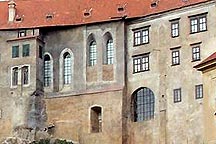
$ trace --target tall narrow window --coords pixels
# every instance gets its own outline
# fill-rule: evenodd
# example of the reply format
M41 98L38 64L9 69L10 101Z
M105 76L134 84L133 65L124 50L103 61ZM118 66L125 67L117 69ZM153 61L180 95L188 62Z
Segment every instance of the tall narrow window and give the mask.
M196 99L200 99L203 98L203 86L201 83L200 85L196 85L195 88L195 97Z
M170 20L171 22L171 34L172 38L180 36L179 35L179 18L174 20Z
M22 56L25 57L29 56L30 54L30 50L29 52L30 46L29 44L24 44L23 47L22 52Z
M93 66L96 65L97 61L97 53L96 42L94 41L92 41L89 46L89 66Z
M23 66L22 69L22 84L25 85L29 84L29 67L27 66Z
M12 46L12 58L20 57L19 56L19 46Z
M180 63L180 53L179 49L173 49L172 52L172 65L179 65Z
M197 46L193 46L192 49L192 61L199 61L201 59L200 56L200 47L198 44Z
M64 52L63 59L63 72L64 84L70 84L71 82L72 74L71 69L72 71L71 66L72 62L71 61L71 56L67 51L65 54Z
M181 102L182 98L181 97L181 88L177 88L179 89L174 89L173 91L174 103Z
M41 46L39 46L39 58L41 58L42 60L43 56L43 47Z
M114 54L113 41L114 40L110 39L107 41L106 50L106 64L113 64Z
M93 107L91 109L91 115L90 113L91 117L90 115L91 123L91 132L94 133L102 132L102 111L101 107L97 106Z
M14 67L12 70L12 86L16 86L18 83L18 67Z
M44 86L46 87L50 86L51 82L51 63L50 56L46 54L44 57Z
M149 120L153 118L154 118L154 110L155 98L153 92L152 93L151 89L144 87L145 88L141 88L135 91L132 96L132 111L133 121L135 122L140 121L144 121Z

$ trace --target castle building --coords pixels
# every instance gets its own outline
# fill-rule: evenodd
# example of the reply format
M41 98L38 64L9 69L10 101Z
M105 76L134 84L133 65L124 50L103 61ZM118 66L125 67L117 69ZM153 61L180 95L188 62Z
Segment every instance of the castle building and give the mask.
M210 81L207 76L213 66L205 65L211 55L215 52L216 38L216 5L214 0L114 0L110 1L100 0L82 0L78 1L72 0L11 0L0 2L0 115L0 140L13 135L20 128L25 128L43 130L50 126L52 130L50 134L56 138L72 140L82 144L201 144L205 143L212 144L216 143L216 124L215 115L216 107L214 91L214 82ZM211 79L215 78L213 73Z

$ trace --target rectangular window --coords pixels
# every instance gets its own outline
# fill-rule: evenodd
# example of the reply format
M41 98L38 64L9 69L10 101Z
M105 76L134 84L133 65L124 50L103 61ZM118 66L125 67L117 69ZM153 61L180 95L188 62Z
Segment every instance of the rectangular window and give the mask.
M176 50L172 50L172 65L179 65L180 63L180 53L179 49L174 49Z
M171 24L171 34L172 38L180 36L179 35L179 21L172 21Z
M18 37L25 37L26 35L26 30L19 30L18 33Z
M145 54L138 56L133 57L133 72L136 73L147 71L149 70L149 53L147 54Z
M16 86L18 83L18 67L14 67L12 70L12 86Z
M20 57L19 56L19 46L12 46L12 58Z
M193 46L192 49L192 61L199 61L201 59L200 56L200 46L199 45L197 46Z
M149 26L147 27L135 30L134 31L134 46L136 46L149 43Z
M23 66L22 69L22 84L25 85L29 84L29 67L27 66Z
M26 57L30 55L30 50L29 52L30 46L29 44L24 44L23 46L22 53L23 51L22 55L23 53L23 57Z
M201 83L200 85L196 85L195 88L195 97L196 99L200 99L203 98L203 86Z
M174 99L174 103L181 102L181 88L177 88L179 89L174 89L173 92Z
M195 33L205 31L207 30L207 18L206 14L200 14L202 15L192 16L188 17L190 18L190 31L191 33Z

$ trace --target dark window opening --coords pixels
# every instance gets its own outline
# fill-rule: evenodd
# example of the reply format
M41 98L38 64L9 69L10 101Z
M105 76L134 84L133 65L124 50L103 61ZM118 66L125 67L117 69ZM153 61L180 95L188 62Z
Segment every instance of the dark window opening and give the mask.
M29 44L25 44L24 46L23 44L23 55L21 56L26 57L30 55L30 45Z
M203 86L201 83L200 85L196 85L195 88L195 97L196 99L200 99L203 98Z
M43 47L41 46L39 46L39 58L41 58L42 60L43 56Z
M29 67L27 66L23 66L22 69L22 84L25 85L29 84Z
M19 46L12 46L12 58L20 57L19 56Z
M18 67L16 67L12 69L12 86L16 86L18 83Z
M177 88L179 89L174 89L173 91L174 103L181 102L182 98L181 97L181 88Z
M18 37L25 37L26 35L26 30L19 30L18 33Z
M91 119L90 117L91 121L91 132L93 133L97 133L102 132L102 111L101 107L95 106L96 107L92 107L91 110L91 117L90 115Z

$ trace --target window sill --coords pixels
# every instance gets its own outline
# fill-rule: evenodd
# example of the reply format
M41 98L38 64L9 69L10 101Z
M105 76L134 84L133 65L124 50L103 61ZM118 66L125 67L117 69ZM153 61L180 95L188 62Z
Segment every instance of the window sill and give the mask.
M138 45L134 44L133 46L135 47L138 46L145 45L149 44L149 42L145 43L137 44Z
M195 60L190 61L193 62L201 61L201 59L197 59Z
M177 64L173 64L170 66L176 66L181 64L179 63Z
M205 32L208 30L203 30L203 31L191 32L189 33L192 34L193 34Z
M144 70L136 72L133 72L133 74L135 74L143 72L150 71L150 69L146 70Z

